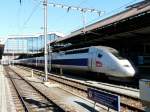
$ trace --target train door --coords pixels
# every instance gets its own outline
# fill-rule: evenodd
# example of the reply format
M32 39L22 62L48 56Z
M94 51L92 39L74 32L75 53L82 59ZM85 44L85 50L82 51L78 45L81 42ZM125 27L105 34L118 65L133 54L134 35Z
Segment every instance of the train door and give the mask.
M91 67L91 71L96 72L96 61L97 49L91 49L90 53L91 55L90 62L91 64L90 63Z
M37 61L38 61L36 56L36 68L38 63Z
M101 51L96 49L95 54L94 52L93 57L92 61L93 59L92 65L93 63L93 68L94 72L101 72L102 70L103 65L102 64L102 56L103 56Z

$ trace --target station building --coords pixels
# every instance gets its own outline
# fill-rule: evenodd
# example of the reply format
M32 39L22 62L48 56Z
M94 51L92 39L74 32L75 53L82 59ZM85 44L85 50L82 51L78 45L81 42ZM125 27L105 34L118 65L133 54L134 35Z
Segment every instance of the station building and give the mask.
M16 58L21 55L27 55L39 53L44 52L44 35L40 34L36 34L38 35L25 35L9 36L6 41L5 44L4 50L2 58L3 63L9 63L12 59ZM53 41L59 38L63 37L64 36L60 33L54 32L50 32L52 33L48 33L47 38L47 42Z

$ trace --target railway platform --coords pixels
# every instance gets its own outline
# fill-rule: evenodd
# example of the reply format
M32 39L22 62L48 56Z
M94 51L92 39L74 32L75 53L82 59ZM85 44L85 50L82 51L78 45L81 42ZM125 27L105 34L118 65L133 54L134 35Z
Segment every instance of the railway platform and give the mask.
M8 80L4 73L4 70L2 65L0 65L0 112L16 112L16 111L13 100L12 99L12 95L11 94L9 85Z

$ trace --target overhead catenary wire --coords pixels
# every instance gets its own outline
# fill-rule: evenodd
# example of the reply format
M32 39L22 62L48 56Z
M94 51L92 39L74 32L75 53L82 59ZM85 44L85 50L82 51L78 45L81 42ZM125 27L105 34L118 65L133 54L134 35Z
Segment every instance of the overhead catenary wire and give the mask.
M100 11L93 8L94 9L88 8L84 8L77 6L70 5L58 4L52 2L48 2L48 6L60 8L66 9L68 13L70 10L76 10L82 12L83 16L83 26L84 28L83 33L87 32L86 31L86 17L85 13L96 13L100 16L103 12L104 14L104 11Z
M40 5L40 2L38 2L32 10L30 14L23 24L20 31L23 31L25 27L31 19L33 15L36 11ZM36 1L38 0L33 0Z
M104 11L99 11L95 9L86 8L82 8L78 6L73 6L69 5L71 6L62 4L58 4L51 2L49 2L48 5L53 7L62 8L66 9L68 13L70 10L77 10L83 12L91 12L98 13L100 17L101 16L102 18L102 16L99 14L104 13ZM115 11L127 6L128 5L138 0L134 0L130 2L126 4L125 4L122 6L107 13L103 14L103 16L109 15L110 14L114 12L115 12ZM24 27L29 21L36 10L36 7L35 7L28 18L27 19L24 23L22 28L24 28ZM98 19L100 18L98 17L88 22L88 24L92 23L92 22L97 20ZM43 1L35 0L32 0L37 2L38 1L40 4L42 2L43 4ZM87 1L88 0L84 0L79 4L81 4ZM20 0L21 5L22 4L22 0Z
M87 25L93 24L92 23L100 20L100 17L103 17L111 14L114 13L123 8L125 8L130 5L139 0L133 0L119 7L108 12L103 14L103 15L100 16L95 18L95 19L92 20L87 23ZM83 27L81 25L79 26L80 25L76 26L77 27L73 30L71 32L77 29Z
M61 20L65 18L66 14L66 13L56 18L55 21L59 20L59 22L61 17ZM89 0L84 0L80 2L76 5L79 7L83 4L84 4ZM84 18L83 14L82 12L82 15ZM83 24L84 24L84 23L83 22Z
M98 17L88 22L88 24L91 24L92 23L98 19L101 19L99 17L103 17L118 11L119 10L123 8L125 8L130 5L137 1L138 0L133 0L117 8L110 11L106 13L101 16Z
M101 13L104 13L104 11L100 11L95 9L88 8L84 8L76 6L70 5L58 4L51 2L50 3L49 1L48 6L60 8L66 9L68 13L70 10L77 10L83 12L96 13L100 16Z
M63 8L67 10L68 13L70 10L77 10L83 13L88 13L86 12L91 13L97 13L100 17L101 13L104 13L104 11L100 11L95 9L88 8L84 8L77 6L70 5L60 4L55 3L51 2L49 2L48 5L49 6L60 8ZM43 1L33 0L34 1L39 2L33 9L31 13L25 22L24 22L22 27L21 30L23 30L30 20L32 16L35 12L37 9L37 8L41 2L43 5ZM22 4L22 0L20 0L20 6ZM86 0L85 0L80 3L80 4L84 3Z

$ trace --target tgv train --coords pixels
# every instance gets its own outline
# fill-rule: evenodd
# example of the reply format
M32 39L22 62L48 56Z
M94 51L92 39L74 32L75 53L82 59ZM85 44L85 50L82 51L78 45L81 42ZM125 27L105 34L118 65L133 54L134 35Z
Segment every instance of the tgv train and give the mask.
M100 74L104 74L111 77L125 78L129 78L134 76L135 72L134 68L128 60L123 58L119 55L118 51L113 48L109 47L101 46L93 46L89 47L71 50L58 52L55 52L48 56L48 67L50 66L49 64L51 63L51 67L54 68L60 68L64 70L70 70L86 72L92 72ZM16 60L15 63L19 64L23 64L41 67L44 67L44 56L40 56L42 57L37 57L22 59ZM51 58L51 61L50 60Z

